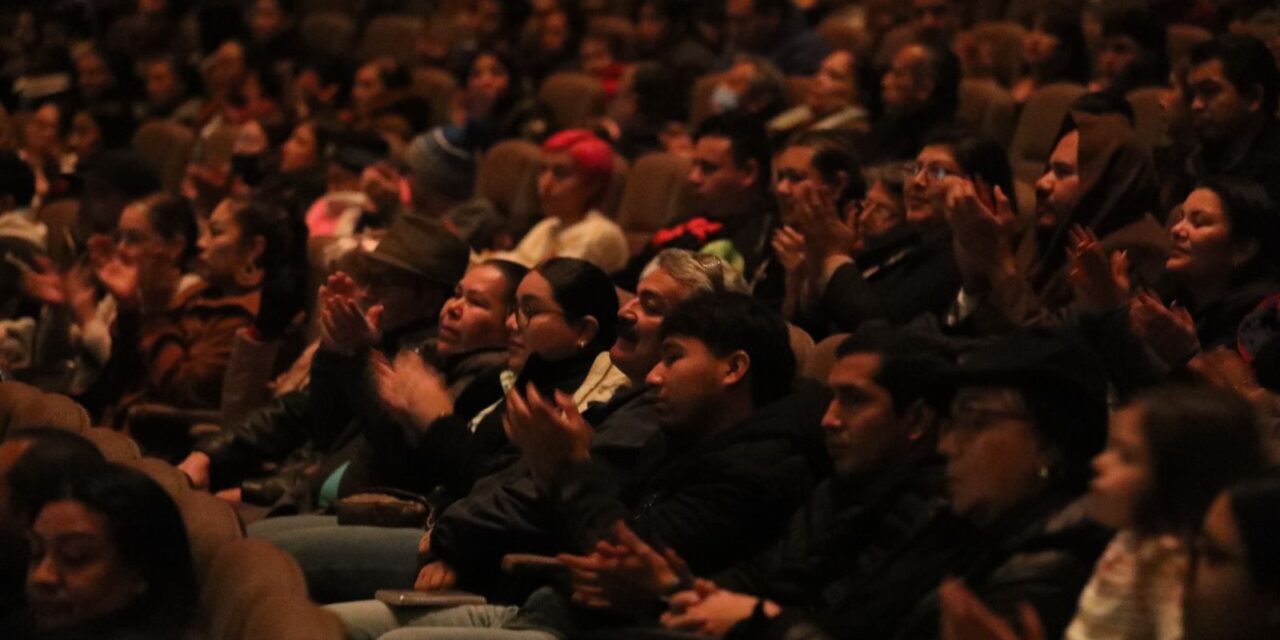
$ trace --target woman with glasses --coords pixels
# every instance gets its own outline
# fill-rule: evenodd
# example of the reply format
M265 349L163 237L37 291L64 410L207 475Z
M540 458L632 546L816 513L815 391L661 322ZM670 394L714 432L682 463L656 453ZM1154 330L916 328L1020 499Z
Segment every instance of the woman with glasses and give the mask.
M775 248L782 257L792 252L801 254L810 289L800 305L807 328L819 335L834 331L852 331L866 321L878 319L902 324L922 314L943 314L962 285L952 252L951 233L944 216L947 179L955 176L1011 190L1011 173L1005 152L997 144L948 129L934 133L913 162L879 169L869 191L847 219L835 212L820 183L798 189L795 220L776 237ZM903 194L900 202L892 196L898 189Z

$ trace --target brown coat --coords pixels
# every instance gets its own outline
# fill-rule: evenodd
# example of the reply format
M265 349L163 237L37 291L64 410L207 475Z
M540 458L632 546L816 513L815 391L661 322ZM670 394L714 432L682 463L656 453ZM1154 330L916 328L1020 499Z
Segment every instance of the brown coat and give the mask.
M220 405L223 380L238 330L251 327L261 304L261 289L234 295L225 295L205 283L188 288L177 295L165 313L146 315L122 310L117 320L117 330L122 336L137 330L136 352L143 389L123 404L138 402L155 402L193 409L216 409Z

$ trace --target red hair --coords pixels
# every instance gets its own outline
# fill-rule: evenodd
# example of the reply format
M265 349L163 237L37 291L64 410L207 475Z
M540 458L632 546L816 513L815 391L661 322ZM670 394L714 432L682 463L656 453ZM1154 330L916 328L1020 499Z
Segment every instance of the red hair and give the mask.
M614 166L613 151L607 143L589 131L582 129L570 129L554 134L545 141L542 148L546 152L568 152L578 170L593 179L606 183L612 175Z

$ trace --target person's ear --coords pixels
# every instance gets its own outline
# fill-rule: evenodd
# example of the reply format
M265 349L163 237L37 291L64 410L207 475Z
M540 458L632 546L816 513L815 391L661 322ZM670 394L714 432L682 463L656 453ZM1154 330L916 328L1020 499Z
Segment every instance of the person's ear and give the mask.
M757 182L760 178L760 164L754 159L748 159L739 170L745 175L742 181L742 186L748 188L756 186Z
M916 98L919 103L926 103L934 93L936 88L936 81L931 77L926 77L917 85Z
M251 240L248 261L251 264L258 264L261 260L265 253L266 247L266 237L258 235Z
M1261 85L1254 84L1247 90L1242 92L1242 96L1247 100L1249 113L1257 113L1263 110L1263 103L1265 96L1265 92Z
M729 355L724 361L725 365L722 380L723 386L727 388L739 383L748 375L750 368L750 358L745 351L738 350Z
M849 184L849 175L847 171L842 170L837 172L834 182L830 186L832 191L836 198L839 198L845 191Z
M1232 262L1232 267L1237 268L1253 259L1258 254L1259 248L1259 242L1255 239L1250 239L1246 241L1237 243L1233 251Z
M599 329L599 323L594 317L586 316L577 322L577 327L578 339L576 343L579 348L583 348L592 342L598 333Z
M908 440L912 442L916 442L927 436L936 424L938 415L936 410L923 399L917 399L903 411L901 421Z
M172 238L163 241L165 255L172 261L176 263L181 260L187 243L187 239L184 235L180 234Z

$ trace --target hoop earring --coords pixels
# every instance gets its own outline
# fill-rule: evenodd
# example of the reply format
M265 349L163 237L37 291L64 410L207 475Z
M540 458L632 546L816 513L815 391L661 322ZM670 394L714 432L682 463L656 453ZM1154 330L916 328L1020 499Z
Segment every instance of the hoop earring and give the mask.
M236 275L236 279L241 286L250 287L258 285L261 279L262 273L262 269L255 264L251 262L242 266Z

